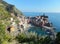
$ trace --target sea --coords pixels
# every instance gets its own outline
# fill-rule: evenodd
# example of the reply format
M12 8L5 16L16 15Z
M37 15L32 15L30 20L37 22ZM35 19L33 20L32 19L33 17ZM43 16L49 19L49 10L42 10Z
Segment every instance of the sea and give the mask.
M30 17L28 16L32 17L36 16L40 16L44 14L48 16L49 18L48 19L50 23L51 21L53 25L56 29L55 30L56 32L60 32L60 13L50 13L38 12L23 12L23 13L26 17ZM40 30L42 29L38 27L31 27L29 31L36 32L38 34L44 34L44 31Z

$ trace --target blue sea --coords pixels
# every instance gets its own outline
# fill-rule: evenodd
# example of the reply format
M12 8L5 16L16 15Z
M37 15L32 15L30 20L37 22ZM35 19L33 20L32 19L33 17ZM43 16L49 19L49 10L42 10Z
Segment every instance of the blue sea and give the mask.
M57 29L54 31L59 32L60 32L60 13L45 13L45 16L46 14L49 18L49 21L53 23L53 26ZM23 12L23 13L26 17L31 16L31 17L36 16L44 15L43 14L43 12ZM35 27L30 29L32 31L36 30L34 31L38 33L42 33L42 32L39 28ZM39 30L40 30L40 31L39 32Z

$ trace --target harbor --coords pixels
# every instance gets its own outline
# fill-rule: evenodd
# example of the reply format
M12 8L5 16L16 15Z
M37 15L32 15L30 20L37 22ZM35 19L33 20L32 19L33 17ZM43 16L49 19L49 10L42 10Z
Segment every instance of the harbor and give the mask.
M28 17L28 23L38 27L40 27L40 28L45 30L46 34L55 36L56 34L55 29L56 29L53 25L51 21L50 23L48 19L49 17L44 14L43 15L34 17Z

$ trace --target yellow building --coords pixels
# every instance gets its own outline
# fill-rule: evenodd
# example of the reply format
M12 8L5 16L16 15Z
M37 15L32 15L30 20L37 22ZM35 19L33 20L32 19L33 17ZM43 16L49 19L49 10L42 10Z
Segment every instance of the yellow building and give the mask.
M10 29L12 33L12 31L15 31L15 27L13 26L12 25Z

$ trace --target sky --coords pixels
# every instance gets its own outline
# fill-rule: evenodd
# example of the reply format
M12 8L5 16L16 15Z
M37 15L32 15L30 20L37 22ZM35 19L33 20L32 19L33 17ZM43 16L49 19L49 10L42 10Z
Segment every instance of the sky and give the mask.
M16 6L16 9L17 7L20 11L25 12L60 12L60 0L3 0L5 1Z

